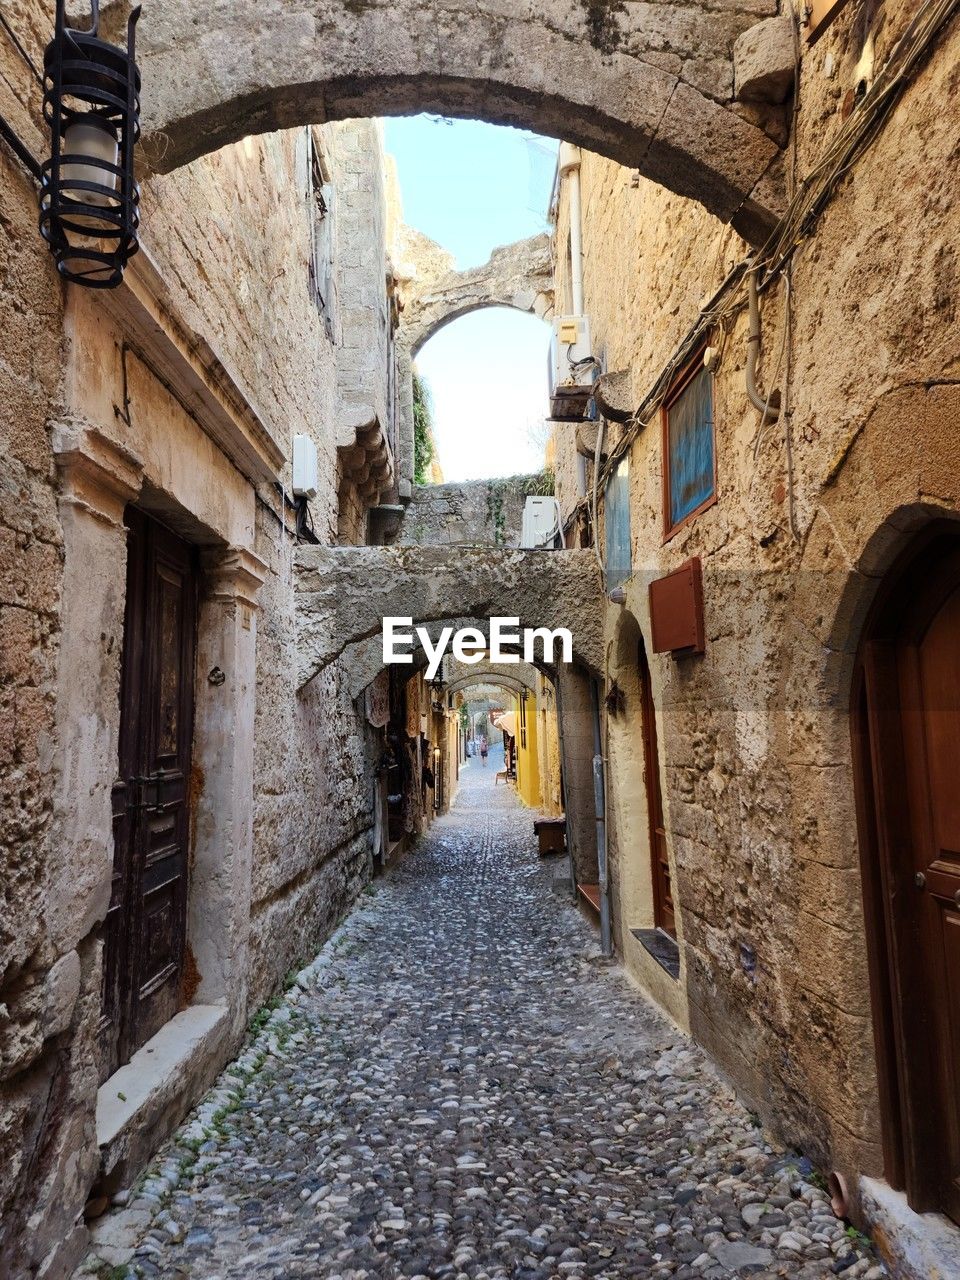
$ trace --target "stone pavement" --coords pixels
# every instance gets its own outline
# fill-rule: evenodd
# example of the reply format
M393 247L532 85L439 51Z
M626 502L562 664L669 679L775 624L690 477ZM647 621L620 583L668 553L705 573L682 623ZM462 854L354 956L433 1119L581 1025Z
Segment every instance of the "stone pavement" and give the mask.
M804 1178L805 1163L776 1152L702 1055L637 993L617 967L600 961L593 930L566 898L551 892L554 869L536 859L531 818L513 794L473 760L465 769L458 805L348 919L278 1007L261 1015L248 1047L161 1155L140 1187L96 1227L97 1252L85 1269L197 1280L306 1277L346 1280L449 1277L453 1280L577 1280L581 1277L882 1277L865 1244L833 1218L822 1190Z

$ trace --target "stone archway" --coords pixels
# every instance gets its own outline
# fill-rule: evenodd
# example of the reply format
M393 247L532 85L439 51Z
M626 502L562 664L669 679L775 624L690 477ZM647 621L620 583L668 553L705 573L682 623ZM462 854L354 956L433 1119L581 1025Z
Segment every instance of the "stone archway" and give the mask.
M417 271L401 314L399 338L414 361L422 347L445 326L478 310L499 306L546 318L553 312L553 267L550 238L545 234L494 249L487 263L462 271L451 269L439 274L425 274L417 261Z
M443 0L426 7L417 0L399 0L387 6L365 0L239 0L215 7L199 0L170 0L163 6L148 6L139 32L147 150L157 171L168 171L251 133L351 117L405 114L425 110L534 129L601 153L694 200L754 241L768 231L780 201L777 185L766 180L780 152L776 143L734 99L733 45L746 28L778 12L777 0L760 0L728 10L706 2L684 6L599 4L592 0L551 0L509 16L500 0Z
M446 688L449 693L463 692L476 685L497 685L518 694L524 690L535 693L537 689L538 670L522 661L508 666L492 663L486 658L479 663L470 666L449 660L446 666L447 683Z
M493 548L372 546L344 547L300 546L296 560L298 684L301 688L332 662L344 662L352 697L358 695L383 667L382 623L385 616L412 617L415 623L428 626L433 644L440 626L461 627L494 617L519 617L519 628L573 629L574 659L595 670L603 668L602 588L593 551L544 552Z

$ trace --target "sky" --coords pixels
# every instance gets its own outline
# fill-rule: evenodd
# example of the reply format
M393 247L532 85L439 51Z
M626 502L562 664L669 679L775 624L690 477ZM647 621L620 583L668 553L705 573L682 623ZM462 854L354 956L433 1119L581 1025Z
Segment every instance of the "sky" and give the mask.
M484 263L495 247L546 231L557 143L524 132L473 121L445 121L428 115L385 121L385 148L396 157L405 220L453 253L461 270ZM421 349L416 365L430 388L440 463L447 481L478 479L539 470L543 466L544 422L547 411L548 325L535 317L503 308L494 308L471 314L445 327Z

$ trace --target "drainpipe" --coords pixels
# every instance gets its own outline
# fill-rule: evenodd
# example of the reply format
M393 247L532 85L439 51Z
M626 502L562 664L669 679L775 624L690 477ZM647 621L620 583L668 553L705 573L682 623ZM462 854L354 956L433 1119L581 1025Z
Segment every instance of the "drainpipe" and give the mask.
M591 694L593 709L594 747L593 766L600 911L601 952L606 959L613 955L607 857L606 799L605 776L601 729L601 708L597 683L591 679Z
M580 148L568 143L561 143L559 154L559 170L561 178L568 180L571 264L572 313L579 316L584 314L582 223L580 170L581 164Z
M601 949L603 957L608 958L612 955L611 919L608 883L605 802L604 764L602 755L596 754L593 760L599 882Z
M579 316L585 313L583 277L582 209L580 169L582 164L580 147L564 142L559 147L558 168L560 180L567 180L569 203L572 313ZM586 459L577 454L577 490L579 499L586 496L587 488Z
M573 829L570 813L570 793L567 780L566 749L563 727L563 703L561 682L559 673L554 687L555 693L558 740L562 790L563 792L566 846L570 863L570 889L571 901L575 906L578 900Z

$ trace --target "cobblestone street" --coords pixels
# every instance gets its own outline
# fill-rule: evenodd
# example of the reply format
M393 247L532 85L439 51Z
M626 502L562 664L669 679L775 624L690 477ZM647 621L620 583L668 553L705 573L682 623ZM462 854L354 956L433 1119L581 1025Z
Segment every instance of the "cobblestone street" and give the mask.
M699 1053L630 986L618 968L600 961L591 927L553 886L556 866L536 859L530 812L476 760L466 766L456 809L368 896L255 1033L244 1053L166 1149L127 1202L96 1224L100 1269L129 1266L147 1276L224 1280L229 1277L426 1278L546 1280L553 1277L879 1277L885 1273L833 1216L822 1191L802 1176L810 1168L767 1147L759 1129Z

